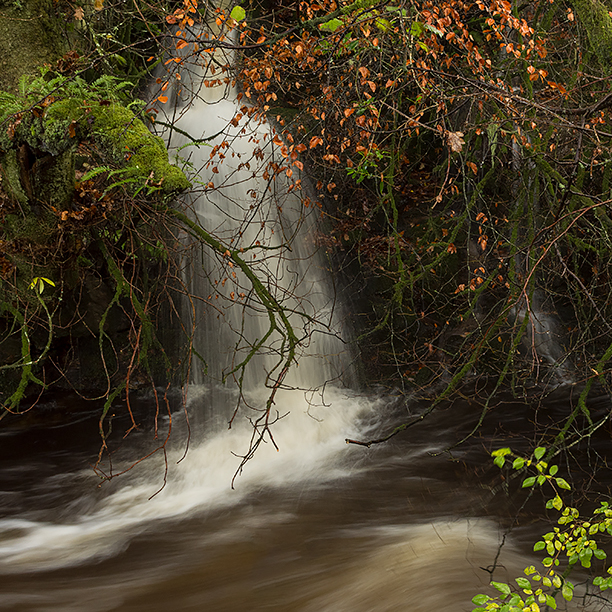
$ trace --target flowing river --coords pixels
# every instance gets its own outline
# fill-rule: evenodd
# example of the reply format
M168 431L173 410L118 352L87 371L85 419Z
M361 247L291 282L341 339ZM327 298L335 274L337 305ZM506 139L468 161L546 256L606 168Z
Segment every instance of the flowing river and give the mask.
M460 611L472 609L471 597L486 591L502 531L515 506L501 491L495 497L485 485L489 479L476 472L495 431L503 420L509 428L527 418L530 408L506 401L500 404L486 432L449 454L435 455L467 431L477 416L473 404L457 404L433 414L413 429L381 446L368 448L345 445L344 438L372 435L423 407L394 397L358 397L333 391L334 413L318 413L289 394L278 402L293 402L291 415L276 425L277 453L269 443L246 467L231 490L230 482L239 460L230 451L239 452L249 432L225 431L189 451L185 460L176 465L181 450L171 453L167 486L155 496L163 476L163 465L153 459L101 487L87 462L94 462L97 449L95 435L96 411L83 414L81 421L59 422L55 428L13 425L2 432L0 551L0 610L28 611L228 611L261 610L298 611ZM506 580L518 575L532 559L527 547L541 526L512 531L504 547L493 579ZM52 415L71 407L67 398L40 407ZM197 408L198 397L190 402L190 409Z
M186 205L195 219L233 250L250 256L251 269L263 280L269 304L283 303L290 321L266 337L271 310L249 292L249 283L227 252L193 249L182 280L198 300L185 305L184 316L205 366L197 359L185 406L192 426L192 442L186 455L187 423L180 401L174 401L173 430L166 461L160 452L111 482L100 482L92 469L100 444L96 431L100 408L68 395L44 398L28 416L4 420L0 436L0 610L23 612L161 612L277 610L281 612L455 612L472 610L471 597L488 589L489 580L510 581L535 559L529 550L542 527L528 517L504 539L521 501L491 490L500 480L488 453L512 433L515 450L531 449L534 439L524 441L515 434L533 430L534 408L502 397L475 437L448 453L443 452L470 431L480 417L480 404L469 400L440 409L388 443L370 448L346 444L344 440L375 437L427 408L408 397L355 391L354 356L347 348L343 309L324 264L312 247L316 220L289 183L265 177L270 163L283 164L282 143L271 126L243 117L231 123L240 107L232 86L202 86L210 70L205 65L184 76L166 120L181 131L165 135L170 146L186 163L196 187ZM297 355L297 362L277 390L271 414L274 443L266 432L253 458L240 471L241 459L253 446L253 428L247 417L263 415L288 337L287 324L308 340ZM152 399L141 395L132 405L144 426L131 434L113 456L115 474L151 450ZM218 383L263 338L267 339L260 356L251 359L242 381L242 407L230 430L225 426L240 397L237 387ZM550 402L546 418L568 411L571 385Z

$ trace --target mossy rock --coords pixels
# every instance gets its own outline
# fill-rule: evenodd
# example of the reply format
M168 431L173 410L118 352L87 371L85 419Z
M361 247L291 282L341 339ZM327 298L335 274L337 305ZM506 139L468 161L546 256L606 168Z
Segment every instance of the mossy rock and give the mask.
M62 142L70 141L71 125L74 134L72 140L91 138L99 147L103 157L109 162L124 168L121 179L127 184L139 189L146 182L151 185L158 185L164 194L172 194L185 190L191 186L181 169L169 163L167 150L164 141L159 137L152 134L146 127L130 110L118 103L85 102L73 99L64 99L53 104L47 109L44 119L45 149L59 151Z

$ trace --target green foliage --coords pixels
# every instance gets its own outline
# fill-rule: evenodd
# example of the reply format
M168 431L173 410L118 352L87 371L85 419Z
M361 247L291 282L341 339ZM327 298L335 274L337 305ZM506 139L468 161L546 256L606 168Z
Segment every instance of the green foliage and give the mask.
M40 76L34 77L25 74L19 82L19 96L31 103L35 103L48 96L85 99L90 100L106 100L114 102L121 102L131 105L142 104L131 97L131 90L135 87L132 82L111 75L105 74L90 82L78 75L69 77L56 74L47 67L40 67Z
M29 288L35 290L40 296L44 292L45 284L55 287L55 283L51 280L47 278L43 277L35 277L32 281Z
M236 4L231 11L230 16L234 20L239 22L245 19L246 15L246 11L241 6L237 5Z
M573 568L579 564L582 568L590 569L594 559L604 562L607 556L598 541L598 537L612 534L612 509L606 500L586 518L582 518L578 509L565 504L561 496L561 490L572 490L565 478L557 477L558 466L549 464L544 458L548 455L546 447L537 447L531 457L521 457L514 454L510 448L500 448L491 453L495 464L502 469L506 464L506 458L515 457L511 468L519 473L535 468L536 474L523 480L522 488L546 485L552 488L554 496L546 502L546 508L560 513L555 527L533 545L534 552L545 552L541 561L542 569L538 570L533 564L524 569L524 577L516 577L516 585L497 582L490 583L500 594L494 597L486 594L478 594L471 600L477 606L472 612L524 612L529 611L538 612L544 608L558 609L558 595L570 602L574 595L574 584L566 578ZM603 573L592 578L592 584L602 591L612 587L612 566L606 568L604 563Z
M24 77L21 82L19 95L0 93L0 123L8 123L10 128L0 135L0 149L7 154L25 143L33 149L48 152L55 156L74 150L80 141L91 138L100 146L106 160L125 170L122 182L113 186L123 185L137 192L144 187L159 190L166 195L187 189L189 183L183 173L168 162L167 150L161 138L154 136L134 114L144 105L139 101L131 101L127 93L133 86L131 82L105 75L89 83L79 76L69 77L55 75L47 69L42 69L38 78ZM16 175L11 182L14 194L23 196Z

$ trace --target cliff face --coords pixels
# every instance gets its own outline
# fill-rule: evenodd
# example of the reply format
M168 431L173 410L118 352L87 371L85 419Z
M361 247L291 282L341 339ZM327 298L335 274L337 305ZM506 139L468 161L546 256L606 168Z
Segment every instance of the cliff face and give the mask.
M62 30L65 24L51 0L27 0L23 2L17 0L13 2L2 2L0 6L0 90L15 92L20 79L25 74L35 75L39 66L46 64L53 65L68 51L68 41Z

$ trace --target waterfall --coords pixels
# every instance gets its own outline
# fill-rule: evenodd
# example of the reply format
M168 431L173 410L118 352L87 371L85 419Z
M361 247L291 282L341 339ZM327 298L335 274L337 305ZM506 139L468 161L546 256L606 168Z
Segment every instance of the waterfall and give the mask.
M186 254L183 278L191 296L185 301L185 320L192 322L194 348L205 363L195 365L186 405L190 416L201 414L205 431L194 434L195 440L185 458L181 439L168 449L167 464L159 454L97 491L83 486L91 471L64 477L78 483L76 499L50 517L47 513L0 520L0 573L47 570L111 556L123 551L131 539L165 520L189 517L236 505L261 489L320 483L349 476L356 469L341 459L356 452L345 445L344 438L359 436L360 418L374 411L378 402L354 395L339 384L342 377L350 382L349 356L341 337L341 316L325 263L316 253L313 234L319 212L303 198L284 170L276 179L269 175L269 163L282 163L282 143L274 127L243 112L240 121L234 119L241 106L235 88L221 81L210 87L212 57L205 67L194 65L184 74L173 96L174 105L162 108L166 124L172 126L165 134L170 149L189 174L195 186L184 203L203 227L229 248L240 252L273 298L282 305L301 344L291 372L276 386L283 357L283 335L275 330L247 364L240 388L228 373L268 331L270 314L256 297L244 274L225 254L202 248L185 237ZM264 411L276 384L270 429L257 438L256 420ZM174 417L174 429L181 429L181 410ZM240 410L229 431L227 424L239 404ZM240 476L235 491L229 487L238 472ZM168 472L164 487L159 491L166 467ZM134 461L133 456L123 461L126 468ZM242 471L244 456L251 458Z
M236 85L213 78L212 67L222 62L217 55L189 64L186 75L175 83L174 107L161 109L168 124L174 126L164 133L171 153L196 185L186 201L194 217L229 249L239 250L275 301L284 308L292 327L302 343L296 362L282 386L313 392L330 381L352 382L347 348L341 339L341 316L325 261L317 254L314 242L319 211L309 196L305 177L296 178L298 171L282 154L284 146L275 127L239 100ZM269 314L243 273L228 257L196 244L190 253L184 279L197 303L190 302L187 307L194 330L194 347L205 363L195 363L193 383L217 386L249 353L256 342L265 336L270 325ZM283 336L275 331L245 368L242 390L248 392L258 388L264 380L271 386L278 375L284 355Z

